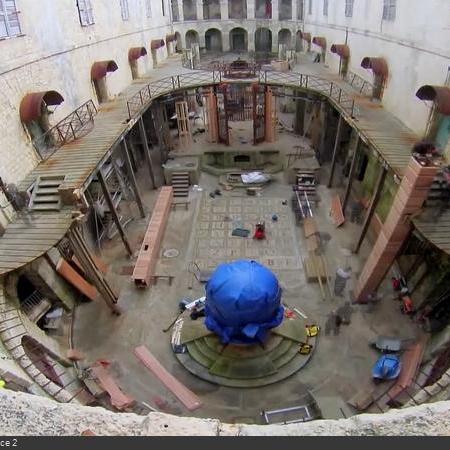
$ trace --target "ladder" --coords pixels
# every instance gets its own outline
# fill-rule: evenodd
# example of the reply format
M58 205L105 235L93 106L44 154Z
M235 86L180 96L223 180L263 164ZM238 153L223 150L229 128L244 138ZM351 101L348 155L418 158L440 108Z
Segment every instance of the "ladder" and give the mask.
M171 179L171 184L173 188L174 197L188 197L189 193L189 172L173 172Z
M57 175L53 176L38 176L35 183L29 203L29 209L36 211L59 211L62 205L61 198L58 191L59 186L63 183L65 176L63 175Z

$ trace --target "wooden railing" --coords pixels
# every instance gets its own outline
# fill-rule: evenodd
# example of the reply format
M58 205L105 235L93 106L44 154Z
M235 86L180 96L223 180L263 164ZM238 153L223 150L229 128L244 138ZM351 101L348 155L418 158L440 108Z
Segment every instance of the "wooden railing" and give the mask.
M58 148L87 134L93 127L94 118L97 113L97 109L91 99L83 104L66 117L59 122L45 133L33 140L33 145L42 160L48 159Z

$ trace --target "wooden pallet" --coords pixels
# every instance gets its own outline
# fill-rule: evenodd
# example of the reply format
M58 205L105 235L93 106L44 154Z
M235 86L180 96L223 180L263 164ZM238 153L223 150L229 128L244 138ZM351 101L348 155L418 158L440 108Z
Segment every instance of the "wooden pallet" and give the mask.
M175 104L180 144L179 148L182 150L188 150L192 145L192 136L189 118L189 111L187 102L184 101L180 102L176 102Z

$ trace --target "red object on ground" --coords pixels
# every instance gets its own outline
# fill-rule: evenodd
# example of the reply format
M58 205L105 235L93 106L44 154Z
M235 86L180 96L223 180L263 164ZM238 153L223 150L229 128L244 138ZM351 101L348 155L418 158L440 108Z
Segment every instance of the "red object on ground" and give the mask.
M405 314L409 314L413 312L414 310L414 306L412 300L409 296L404 296L402 297L403 307L403 311Z
M401 284L400 279L396 278L392 278L392 282L393 288L395 291L399 291L401 287Z
M156 359L144 345L135 348L134 353L137 358L165 385L183 404L190 411L194 410L202 406L201 400L162 366L160 362Z
M261 240L266 238L265 233L265 224L263 223L259 223L256 225L256 229L254 234L253 239L256 239Z
M95 377L103 389L108 392L111 400L111 404L119 410L123 410L132 406L136 402L133 398L123 393L119 386L106 369L104 363L100 362L99 364L92 367L92 371Z

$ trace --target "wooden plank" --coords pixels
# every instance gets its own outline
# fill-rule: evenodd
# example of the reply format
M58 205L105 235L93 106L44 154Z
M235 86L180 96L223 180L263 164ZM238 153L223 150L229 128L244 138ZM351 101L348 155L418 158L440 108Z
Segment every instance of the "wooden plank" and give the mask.
M345 218L343 212L341 203L339 195L335 195L337 196L334 196L331 202L330 216L332 217L334 225L338 228L339 227L345 222Z
M91 370L93 374L98 381L102 388L106 390L109 395L111 400L111 404L116 408L120 410L124 410L132 406L136 402L133 398L125 394L121 389L117 383L113 378L101 364L92 367Z
M92 300L96 300L98 296L97 290L94 286L89 283L71 267L69 263L62 258L58 262L56 268L57 273L61 275L68 282L87 297Z
M132 277L136 285L140 287L148 287L151 283L152 278L156 264L169 215L173 198L173 188L168 186L163 186L160 191L145 235L141 247L135 266Z
M161 365L161 364L147 348L143 345L138 347L134 351L135 355L145 366L148 369L173 393L188 410L192 411L202 406L202 403L198 396L185 386Z
M307 238L318 233L318 230L316 222L312 217L306 217L303 222L305 237Z

